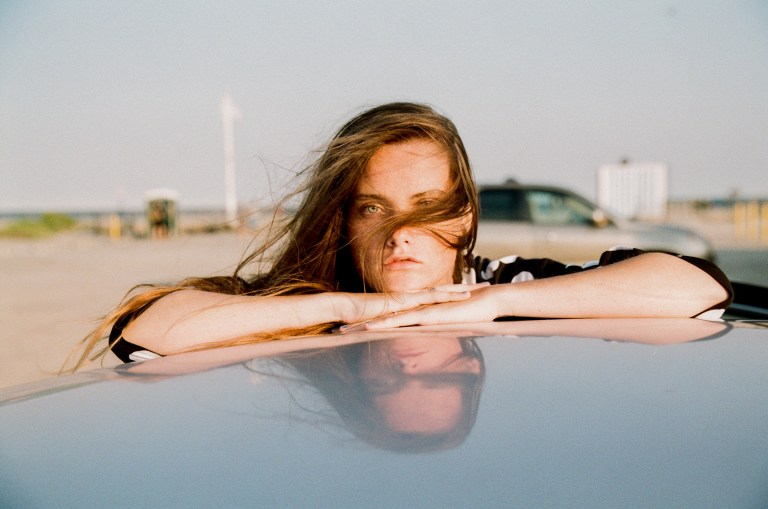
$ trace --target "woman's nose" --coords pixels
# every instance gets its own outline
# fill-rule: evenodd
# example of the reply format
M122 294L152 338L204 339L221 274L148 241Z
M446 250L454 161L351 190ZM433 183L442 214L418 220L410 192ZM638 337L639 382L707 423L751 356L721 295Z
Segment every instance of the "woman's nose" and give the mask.
M400 372L407 375L416 372L418 366L418 362L416 358L412 356L407 356L405 357L400 357L395 360L394 365Z
M387 242L387 247L393 247L406 245L410 244L411 240L411 234L407 228L399 228L390 236Z

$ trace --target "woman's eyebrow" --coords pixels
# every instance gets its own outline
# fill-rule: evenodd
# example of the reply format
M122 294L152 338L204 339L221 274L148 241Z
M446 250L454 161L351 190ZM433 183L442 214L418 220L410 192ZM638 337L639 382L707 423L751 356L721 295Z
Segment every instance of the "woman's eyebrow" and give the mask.
M354 201L355 200L370 200L383 201L387 201L387 200L383 195L375 194L357 194L353 196Z
M448 193L444 190L440 189L431 189L433 190L429 190L412 195L412 198L420 198L426 196L431 196L444 195Z
M384 195L368 193L358 194L353 196L353 200L375 200L387 202L389 201ZM425 196L431 196L442 195L446 194L446 191L439 189L433 189L413 194L410 197L410 199L416 199L421 198Z

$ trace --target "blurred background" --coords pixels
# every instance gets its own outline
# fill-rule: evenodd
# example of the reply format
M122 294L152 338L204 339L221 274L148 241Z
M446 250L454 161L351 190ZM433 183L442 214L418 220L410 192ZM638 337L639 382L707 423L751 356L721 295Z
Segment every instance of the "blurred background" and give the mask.
M337 2L283 1L45 1L0 0L0 316L5 324L0 332L0 386L52 376L66 352L100 315L109 311L132 284L225 272L239 259L254 229L263 222L309 156L349 117L372 105L397 100L426 102L452 118L463 136L480 183L520 182L562 186L596 203L617 219L686 226L708 240L729 277L768 285L768 3L762 0L642 1ZM655 204L649 209L627 208L625 196L638 196L642 189Z

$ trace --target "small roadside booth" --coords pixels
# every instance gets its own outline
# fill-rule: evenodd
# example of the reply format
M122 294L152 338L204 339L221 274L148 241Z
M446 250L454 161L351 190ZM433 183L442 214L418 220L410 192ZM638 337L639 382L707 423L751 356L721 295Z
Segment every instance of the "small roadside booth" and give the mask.
M149 237L155 239L165 238L170 236L174 236L178 234L178 212L177 208L178 200L178 192L172 189L164 188L149 189L144 194L145 209L148 227Z

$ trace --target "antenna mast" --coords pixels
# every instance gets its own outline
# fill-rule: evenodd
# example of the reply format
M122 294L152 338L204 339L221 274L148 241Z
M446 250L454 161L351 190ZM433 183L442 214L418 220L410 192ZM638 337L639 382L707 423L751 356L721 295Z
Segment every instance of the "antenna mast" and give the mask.
M223 133L224 151L225 195L225 211L227 223L231 226L235 226L237 218L237 201L235 171L234 130L234 121L240 117L240 113L237 109L232 98L229 94L224 94L221 105Z

